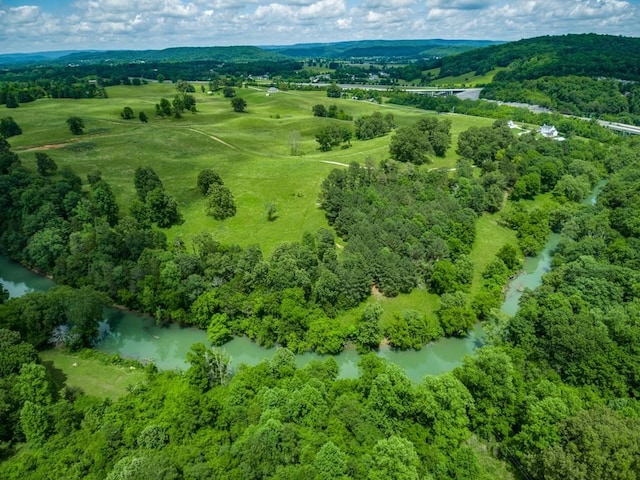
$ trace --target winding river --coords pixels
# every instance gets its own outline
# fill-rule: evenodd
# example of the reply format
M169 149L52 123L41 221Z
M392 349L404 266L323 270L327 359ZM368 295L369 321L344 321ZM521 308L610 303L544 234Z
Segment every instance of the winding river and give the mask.
M106 307L103 328L106 332L105 338L94 348L109 353L117 353L124 357L153 362L161 369L182 369L187 366L186 355L191 345L197 342L207 343L206 332L195 328L183 328L175 324L165 327L158 326L153 318L130 312ZM461 364L462 357L482 345L483 329L478 325L464 338L445 338L428 345L419 351L397 351L385 346L378 351L379 356L402 367L413 381L418 381L425 375L435 375L449 371ZM37 275L5 257L0 257L0 282L9 292L11 297L17 297L31 291L44 291L55 285L52 281ZM514 314L523 287L534 288L540 283L542 274L548 270L552 251L558 241L554 236L542 253L533 259L527 259L524 272L513 281L503 308L506 314ZM261 347L245 337L236 337L222 347L230 354L234 365L244 364L253 365L271 357L274 350ZM345 378L357 377L357 365L360 357L354 349L348 349L333 357L339 365L339 376ZM315 359L322 359L326 356L308 352L296 355L298 366L303 366Z
M192 344L199 342L208 344L206 332L195 328L183 328L175 324L165 327L158 326L153 318L112 308L106 308L103 325L104 338L95 348L102 351L144 361L152 361L161 369L182 369L187 366L186 355ZM413 381L419 381L426 375L435 375L452 370L461 363L463 357L482 345L483 332L479 323L466 337L441 339L426 346L419 351L397 351L385 346L379 350L378 355L402 367ZM526 258L522 272L511 281L501 308L505 314L512 316L516 313L522 292L527 288L534 289L540 285L543 274L549 271L553 252L560 238L559 234L551 234L543 250L535 257ZM55 285L51 280L39 276L6 258L0 256L0 282L9 292L11 297L21 296L30 291L43 291ZM241 364L254 365L272 356L274 349L266 349L243 337L237 337L223 346L236 366ZM343 378L357 377L359 356L355 350L348 349L333 357L339 365L339 376ZM303 366L315 359L322 359L327 357L310 352L296 355L298 366ZM604 181L598 184L583 203L594 204L597 196L605 185Z

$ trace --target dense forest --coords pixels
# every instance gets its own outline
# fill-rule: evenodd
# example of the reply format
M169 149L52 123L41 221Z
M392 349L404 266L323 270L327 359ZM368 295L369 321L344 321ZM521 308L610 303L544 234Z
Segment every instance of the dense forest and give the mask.
M111 404L53 384L42 365L37 364L31 328L41 332L42 327L34 322L21 334L2 329L2 433L4 456L11 454L16 441L28 444L0 464L2 478L32 478L51 477L129 479L153 478L322 479L495 479L495 465L486 462L486 446L511 464L517 477L537 479L629 479L640 474L638 379L638 229L632 220L639 217L634 201L639 191L640 143L630 142L594 150L592 159L574 159L567 169L589 177L595 167L612 176L594 206L565 203L560 212L550 213L550 224L563 233L552 270L537 290L526 292L515 318L491 315L488 343L451 373L411 383L400 369L372 355L361 358L359 379L338 379L335 361L316 362L296 370L292 353L282 347L270 361L230 372L224 352L195 345L189 355L190 366L185 373L159 372L148 366L145 382L133 387L127 396ZM515 147L515 155L530 173L554 171L552 159L566 146L552 141L537 150L527 149L531 140ZM79 310L69 292L53 292L48 307L67 309L70 316ZM5 303L2 311L21 309L36 301L28 296ZM487 173L504 171L508 163L495 158L482 165Z
M440 68L439 77L455 76L471 72L478 74L486 73L498 67L506 67L506 71L500 71L496 80L526 80L549 76L569 76L602 77L640 81L640 38L592 34L570 34L559 36L544 36L496 45L442 58L428 65L433 68Z

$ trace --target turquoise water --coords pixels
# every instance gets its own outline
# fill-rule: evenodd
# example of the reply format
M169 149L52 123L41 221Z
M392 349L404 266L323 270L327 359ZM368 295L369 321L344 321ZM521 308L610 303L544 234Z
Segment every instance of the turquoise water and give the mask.
M152 361L161 369L183 369L187 366L186 355L192 344L199 342L207 344L206 332L193 328L182 328L176 324L165 327L157 325L153 318L122 310L107 307L103 325L104 339L94 347L108 353L117 353L125 357L144 361ZM461 338L446 338L428 345L419 351L397 351L387 347L381 348L378 354L387 360L404 368L408 376L415 381L419 381L426 375L435 375L449 371L461 364L461 358L482 344L482 330L478 325L468 336ZM0 283L8 289L12 297L20 296L30 291L43 291L52 287L54 283L5 258L0 257ZM246 364L254 365L272 356L275 349L266 349L243 337L236 337L222 347L230 354L234 365ZM333 357L339 365L339 375L344 378L357 377L359 356L355 350L348 349ZM328 357L310 352L296 355L297 364L302 367L313 360Z

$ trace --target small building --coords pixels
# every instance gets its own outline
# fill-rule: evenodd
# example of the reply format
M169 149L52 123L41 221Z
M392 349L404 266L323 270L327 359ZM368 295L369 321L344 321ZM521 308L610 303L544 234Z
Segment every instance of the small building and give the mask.
M558 132L555 126L551 126L546 124L542 125L537 131L542 135L546 137L556 137L558 136Z

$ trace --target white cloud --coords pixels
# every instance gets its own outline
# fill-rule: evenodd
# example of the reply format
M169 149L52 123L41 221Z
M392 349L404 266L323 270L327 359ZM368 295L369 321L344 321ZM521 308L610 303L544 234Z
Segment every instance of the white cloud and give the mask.
M269 0L100 0L53 2L42 0L25 0L23 5L10 7L0 0L0 49L0 53L73 48L134 48L139 49L186 45L272 44L376 38L467 38L508 40L550 34L592 32L639 36L640 14L637 0Z

